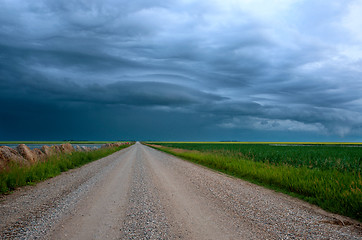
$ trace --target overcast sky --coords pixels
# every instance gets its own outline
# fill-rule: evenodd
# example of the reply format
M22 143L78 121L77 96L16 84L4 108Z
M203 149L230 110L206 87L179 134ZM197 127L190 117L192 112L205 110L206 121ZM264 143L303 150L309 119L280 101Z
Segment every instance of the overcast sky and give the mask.
M162 0L135 0L131 1L113 0L0 0L0 140L114 140L118 139L159 140L204 140L208 141L229 140L252 141L362 141L362 0Z

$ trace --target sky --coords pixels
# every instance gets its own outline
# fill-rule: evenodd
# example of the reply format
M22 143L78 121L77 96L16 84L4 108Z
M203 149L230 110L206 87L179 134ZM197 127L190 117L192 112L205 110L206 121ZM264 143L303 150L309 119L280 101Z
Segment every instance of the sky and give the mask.
M362 14L362 0L174 0L135 0L131 1L115 0L0 0L0 140L118 140L123 139L177 141L362 141Z

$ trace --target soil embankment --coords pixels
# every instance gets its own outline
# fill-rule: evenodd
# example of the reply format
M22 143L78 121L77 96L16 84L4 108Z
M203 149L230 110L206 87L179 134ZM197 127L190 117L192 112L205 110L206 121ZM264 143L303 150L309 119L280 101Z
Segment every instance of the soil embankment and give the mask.
M56 154L65 153L71 153L75 151L82 151L84 152L93 150L92 148L84 146L77 146L73 147L69 142L64 144L50 146L44 145L40 148L30 149L26 144L20 144L14 149L7 146L0 146L0 171L5 170L15 164L22 166L28 166L36 163L40 161L45 161L51 156ZM125 143L118 142L116 143L109 143L102 145L102 148L115 147L120 146Z

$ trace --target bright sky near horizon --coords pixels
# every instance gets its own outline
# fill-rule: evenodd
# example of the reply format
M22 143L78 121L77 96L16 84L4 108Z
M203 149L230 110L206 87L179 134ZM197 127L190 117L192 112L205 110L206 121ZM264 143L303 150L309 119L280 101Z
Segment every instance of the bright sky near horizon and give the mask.
M0 140L57 140L68 139L109 140L116 139L208 141L229 140L252 141L362 141L362 0L196 0L137 0L133 1L113 0L0 0Z

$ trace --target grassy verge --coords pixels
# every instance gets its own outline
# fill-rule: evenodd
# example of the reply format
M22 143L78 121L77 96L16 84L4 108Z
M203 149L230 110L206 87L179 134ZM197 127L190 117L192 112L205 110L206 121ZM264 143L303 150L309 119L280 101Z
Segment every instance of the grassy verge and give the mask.
M66 171L70 169L76 168L85 164L99 159L109 155L131 145L123 145L119 147L109 148L104 148L92 151L86 152L75 152L68 154L60 154L51 156L47 161L43 162L39 162L33 165L27 167L15 165L11 166L8 170L0 172L0 194L5 194L10 192L16 188L21 186L30 185L35 183L58 175L62 172Z
M269 162L263 162L229 156L225 153L205 152L176 149L172 147L158 146L151 146L163 151L185 159L234 176L287 193L317 205L326 210L336 213L351 217L360 221L362 220L362 181L360 173L341 171L330 169L324 170L317 168L310 168L307 166L294 167L285 163L281 164L272 164Z

